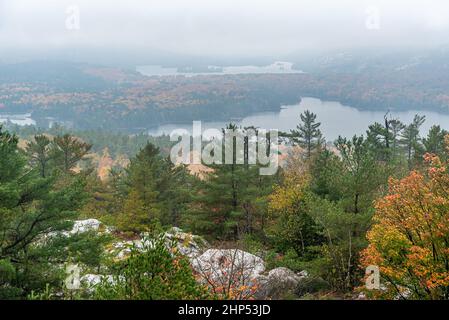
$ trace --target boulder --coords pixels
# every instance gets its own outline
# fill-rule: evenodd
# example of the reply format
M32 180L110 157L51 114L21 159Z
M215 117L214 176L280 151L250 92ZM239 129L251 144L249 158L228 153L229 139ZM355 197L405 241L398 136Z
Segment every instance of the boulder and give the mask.
M66 237L70 237L74 235L83 233L91 231L95 231L99 234L106 233L110 233L111 229L105 225L100 221L96 219L87 219L85 220L81 220L73 221L73 225L71 230L65 231L60 231L50 232L47 234L45 234L38 238L35 243L36 245L40 245L44 244L59 236Z
M192 264L195 270L199 272L202 271L211 271L218 275L224 273L228 273L232 271L238 271L251 278L255 278L265 271L265 265L262 259L250 253L237 249L209 249L205 252L193 260Z
M164 234L167 248L171 248L175 247L181 255L188 257L189 259L193 259L200 255L208 245L208 244L202 237L183 232L181 229L174 227ZM130 255L132 248L142 251L145 248L151 248L152 242L149 235L145 233L142 233L139 239L115 242L111 244L107 250L113 256L117 259L121 260L126 258Z
M114 279L112 275L107 275L89 274L85 274L80 278L80 282L83 287L89 290L93 290L95 286L99 284L103 281L105 281L111 284L115 283Z
M209 245L206 240L199 236L188 233L183 232L180 228L174 227L165 233L165 237L167 241L167 246L175 246L180 254L186 256L190 259L193 259L199 256Z
M279 267L271 270L267 275L262 275L258 277L259 287L256 293L255 297L258 299L281 299L290 294L294 293L298 285L301 281L307 277L307 273L303 272L298 274L287 268L283 267Z
M143 249L143 245L144 245L141 239L137 239L135 240L128 240L115 242L106 247L106 251L113 257L117 260L121 260L125 259L129 257L133 248L134 248L141 251Z
M237 249L209 249L199 256L191 260L192 266L198 277L198 282L211 286L215 291L229 294L231 290L238 294L239 296L252 297L258 285L257 279L265 270L265 265L262 259L250 253Z
M87 220L82 220L74 221L74 226L73 224L72 230L69 231L70 234L77 234L86 232L91 231L99 231L101 223L99 220L95 219L85 219Z

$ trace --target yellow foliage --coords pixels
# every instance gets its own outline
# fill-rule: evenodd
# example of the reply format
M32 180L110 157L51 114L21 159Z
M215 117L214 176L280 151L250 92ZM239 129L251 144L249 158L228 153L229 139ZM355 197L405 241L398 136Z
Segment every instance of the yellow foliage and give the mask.
M435 155L428 154L425 156L426 168L423 172L414 171L401 180L389 179L389 194L378 200L375 205L376 210L373 226L367 235L370 245L362 252L362 266L375 265L379 266L381 274L387 285L388 291L400 291L399 288L408 288L415 297L442 298L449 284L449 175L447 171L449 163L444 163ZM449 136L445 139L449 143Z

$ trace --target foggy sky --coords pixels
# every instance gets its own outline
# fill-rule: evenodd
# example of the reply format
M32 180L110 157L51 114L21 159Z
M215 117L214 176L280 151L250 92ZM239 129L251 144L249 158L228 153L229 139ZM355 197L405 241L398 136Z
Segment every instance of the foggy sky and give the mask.
M324 50L338 48L393 46L432 46L446 44L449 40L449 0L278 0L274 1L260 0L145 0L0 0L0 50L57 50L67 48L126 48L134 50L156 50L173 54L198 55L230 55L253 56L285 55L303 50ZM79 29L67 29L66 24L71 11L66 10L74 4L79 9ZM379 27L367 27L367 19L372 18L373 8L379 12Z

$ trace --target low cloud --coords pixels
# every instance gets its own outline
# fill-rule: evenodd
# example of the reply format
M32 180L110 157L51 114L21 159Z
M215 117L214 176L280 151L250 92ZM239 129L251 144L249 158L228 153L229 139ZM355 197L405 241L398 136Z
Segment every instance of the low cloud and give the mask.
M25 48L43 50L49 49L106 47L157 50L178 54L201 55L241 55L250 56L279 55L311 49L327 49L363 46L395 46L406 45L423 46L444 44L449 38L449 2L442 0L397 0L393 1L381 0L366 1L354 0L298 0L256 1L218 0L210 1L190 0L118 0L114 1L98 0L80 0L76 1L58 0L0 0L0 42L4 48ZM73 6L79 9L79 28L67 28L67 20L73 12ZM378 27L368 27L367 19L378 22ZM374 14L379 17L369 17Z

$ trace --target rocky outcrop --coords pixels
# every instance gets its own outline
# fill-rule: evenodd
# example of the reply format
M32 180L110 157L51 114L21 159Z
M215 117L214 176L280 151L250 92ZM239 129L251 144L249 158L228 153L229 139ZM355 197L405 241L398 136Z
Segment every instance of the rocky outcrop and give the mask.
M206 240L199 236L188 233L183 232L180 228L174 227L165 233L165 237L167 241L167 245L171 247L173 245L175 246L180 254L186 256L190 259L193 259L199 256L209 245Z
M191 234L174 227L163 234L168 248L174 248L182 255L188 257L198 280L202 283L216 288L233 288L240 291L242 297L253 297L259 299L280 299L294 292L300 282L308 276L306 272L296 273L286 268L277 268L265 273L265 263L263 259L251 253L237 249L213 249L202 237ZM142 251L151 247L153 241L148 234L142 234L140 238L132 240L115 241L109 244L106 248L107 253L115 260L122 260L128 258L134 248ZM96 219L75 221L72 230L65 232L67 236L90 231L103 232L110 232L110 229L103 225ZM87 273L81 276L80 282L83 287L91 290L104 279L108 282L113 283L113 276Z
M91 288L97 285L103 281L109 282L110 283L114 283L114 278L110 275L106 275L88 274L84 274L80 279L80 283L84 286L88 288Z
M97 285L105 282L110 284L114 284L117 282L116 281L112 275L106 275L88 274L84 274L80 279L80 284L83 289L87 290L87 292L92 293Z
M199 281L204 284L209 286L216 293L223 293L229 296L240 297L252 297L258 286L258 278L265 270L265 264L262 259L250 253L237 249L209 249L196 258L191 260L192 265L197 275Z
M107 234L111 233L112 229L104 224L100 221L96 219L88 219L84 220L79 220L73 221L72 229L65 231L59 231L51 232L40 237L39 237L35 243L36 245L40 245L52 240L58 237L70 237L75 235L84 233L89 232L95 232L98 234Z
M308 277L307 272L296 273L289 269L284 267L280 267L271 270L267 275L262 275L257 278L259 283L259 287L255 295L255 298L260 299L280 299L284 298L287 294L293 295L296 289L301 281Z
M132 240L120 241L114 242L107 246L106 249L107 253L115 259L117 260L121 260L126 259L130 255L133 248L142 249L142 240L138 239L139 240Z
M192 260L192 265L195 270L200 273L211 273L213 277L220 277L228 275L233 272L239 273L246 278L254 279L265 271L265 265L262 259L250 253L237 249L209 249L201 255Z
M75 234L82 233L90 231L96 231L98 232L103 230L99 229L103 226L105 231L109 232L109 228L105 227L99 220L95 219L85 219L87 220L82 220L74 221L74 224L72 228L68 233L72 235Z
M164 233L167 248L176 248L179 253L191 259L193 259L200 255L209 245L202 237L190 233L186 233L177 227L173 227L168 231ZM131 253L132 249L143 250L152 246L150 235L143 233L139 239L132 240L118 241L113 243L108 246L107 251L114 257L119 260L127 258Z

